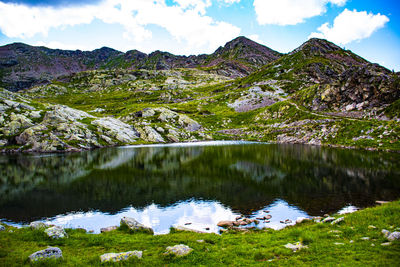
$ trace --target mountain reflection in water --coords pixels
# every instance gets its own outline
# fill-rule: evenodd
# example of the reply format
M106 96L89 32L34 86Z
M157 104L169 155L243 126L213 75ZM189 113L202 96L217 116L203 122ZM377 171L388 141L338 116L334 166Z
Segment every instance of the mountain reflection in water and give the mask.
M213 141L214 145L154 146L109 148L70 154L48 155L0 155L0 218L15 223L26 223L37 219L50 218L54 221L75 217L68 222L75 227L85 225L83 218L99 223L101 214L109 216L107 223L118 224L120 217L127 212L155 227L160 224L159 232L163 232L166 225L186 220L199 221L211 225L218 219L230 219L238 214L256 215L265 208L270 208L283 203L286 208L281 208L282 217L290 217L289 212L294 211L296 215L318 215L335 212L347 206L365 207L374 204L374 200L392 200L400 197L400 154L324 148L310 146L244 143L218 145ZM190 213L192 217L194 212L208 214L219 214L206 219L182 219ZM144 218L144 212L149 214Z

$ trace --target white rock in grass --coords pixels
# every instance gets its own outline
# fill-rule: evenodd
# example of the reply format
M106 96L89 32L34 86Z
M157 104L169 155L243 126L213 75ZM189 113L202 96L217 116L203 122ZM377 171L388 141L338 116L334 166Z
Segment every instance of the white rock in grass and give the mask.
M302 249L308 248L308 246L304 245L299 242L295 243L297 244L293 244L289 243L285 245L284 246L289 249L290 249L294 252L295 252Z
M58 226L53 226L55 227L51 227L45 230L45 233L50 237L54 239L58 239L68 237L67 233L65 231L62 227Z
M400 239L400 232L393 232L386 238L390 241L392 241Z
M102 263L105 262L117 262L127 260L132 257L135 256L140 259L141 257L142 259L143 252L141 251L127 251L129 252L113 253L107 253L100 256L100 259Z
M31 222L29 226L30 226L31 229L36 230L44 229L49 226L46 225L46 224L40 221L33 221L35 222Z
M339 223L344 221L344 217L341 217L331 222L332 225L336 224L340 224Z
M31 262L47 259L49 259L54 258L52 259L62 258L62 252L60 248L56 247L48 247L48 248L36 252L30 255L29 258Z
M167 250L166 254L172 254L179 257L185 256L192 252L193 249L186 245L180 244L179 245L171 246L167 247L166 250Z

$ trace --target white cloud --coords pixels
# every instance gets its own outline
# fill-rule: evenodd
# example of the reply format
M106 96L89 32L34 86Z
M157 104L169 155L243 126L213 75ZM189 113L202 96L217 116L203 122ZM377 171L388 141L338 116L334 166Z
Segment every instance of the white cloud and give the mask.
M33 7L21 4L4 3L0 2L0 29L2 33L11 38L18 38L27 39L39 34L46 36L51 28L60 29L69 26L84 24L90 24L95 18L107 24L118 24L124 27L124 38L131 39L138 43L148 40L152 37L152 33L147 26L156 25L163 28L168 32L179 42L184 42L188 46L205 49L218 46L232 39L240 34L239 28L223 21L216 21L212 18L205 15L207 7L211 6L211 0L174 0L174 5L168 6L164 0L137 0L133 1L125 0L105 0L97 4L56 8L52 7Z
M242 0L218 0L225 3L226 4L231 5L235 3L238 3Z
M93 50L100 47L96 46L89 46L78 44L68 44L56 41L54 41L46 42L40 41L32 44L35 46L43 46L49 48L55 49L72 50L77 50L88 51Z
M259 35L255 34L253 34L246 37L248 37L248 38L260 44L264 44L264 42L260 39Z
M305 19L320 15L326 12L326 8L327 4L332 3L330 4L341 6L345 4L347 0L254 0L253 4L257 15L257 20L260 25L272 24L284 26L285 25L295 25L304 22Z
M375 15L371 13L364 11L359 12L355 10L351 11L346 9L334 19L333 25L331 28L328 23L321 25L318 29L319 32L313 32L309 37L323 38L331 41L335 43L343 45L349 43L353 41L359 40L370 37L374 32L383 27L390 20L387 16L379 14Z

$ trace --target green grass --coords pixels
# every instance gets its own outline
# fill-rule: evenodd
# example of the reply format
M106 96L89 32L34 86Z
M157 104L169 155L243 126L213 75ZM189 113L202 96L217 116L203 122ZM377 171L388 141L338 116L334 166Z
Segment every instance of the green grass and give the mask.
M63 252L63 260L45 262L39 265L48 266L100 266L99 256L105 253L138 250L143 250L143 258L130 260L121 265L155 266L266 266L397 266L400 259L400 241L395 241L389 246L380 246L388 240L380 233L383 228L391 231L400 226L400 200L384 205L366 209L352 214L346 215L343 223L336 225L308 222L278 231L270 230L260 230L247 233L237 232L229 232L221 235L211 234L202 234L174 231L170 234L154 236L141 233L134 234L121 230L100 234L89 234L81 230L67 229L69 238L61 240L51 240L41 231L34 231L27 228L18 229L10 227L0 233L0 266L16 266L29 265L28 256L32 253L50 246L58 246ZM195 250L187 256L179 258L164 255L166 247L178 244L186 244ZM309 247L295 253L284 247L286 243L301 242ZM369 237L369 240L362 240L361 237ZM377 228L369 228L370 224ZM204 243L196 242L201 239ZM336 246L335 243L344 243Z

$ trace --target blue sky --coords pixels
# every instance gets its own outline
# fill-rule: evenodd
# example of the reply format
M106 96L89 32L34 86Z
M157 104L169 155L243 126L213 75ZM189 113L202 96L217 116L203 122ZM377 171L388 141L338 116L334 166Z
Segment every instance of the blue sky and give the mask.
M54 48L90 50L106 46L122 51L134 49L149 53L155 50L162 50L177 54L193 54L210 53L228 41L240 35L246 36L271 48L284 53L291 51L311 37L315 37L327 39L358 54L366 59L380 64L390 69L400 71L400 5L396 0L375 1L371 0L101 0L68 1L64 0L0 0L0 45L16 42L22 42L34 45L42 45Z

